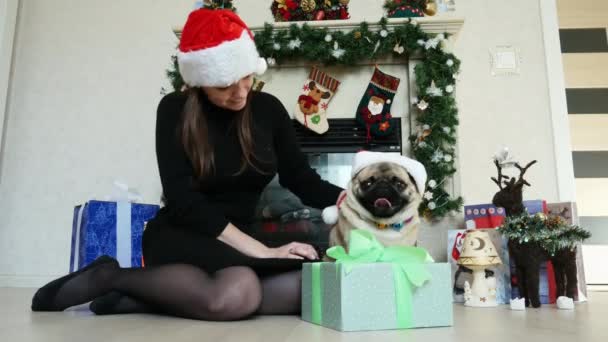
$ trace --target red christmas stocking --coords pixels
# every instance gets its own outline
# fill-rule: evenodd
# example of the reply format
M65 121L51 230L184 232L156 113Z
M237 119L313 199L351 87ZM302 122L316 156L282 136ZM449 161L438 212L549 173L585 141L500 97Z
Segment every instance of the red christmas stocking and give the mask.
M386 136L391 134L394 129L394 120L392 120L391 109L392 102L399 85L400 79L384 73L376 67L373 76L368 87L359 104L356 116L358 122L366 128L367 132L367 141L371 141L371 136Z

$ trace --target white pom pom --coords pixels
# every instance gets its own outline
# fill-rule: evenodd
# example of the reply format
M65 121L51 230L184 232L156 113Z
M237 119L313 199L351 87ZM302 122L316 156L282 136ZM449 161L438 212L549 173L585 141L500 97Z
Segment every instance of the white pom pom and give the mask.
M254 72L259 75L260 75L264 74L268 67L267 61L263 58L259 58L258 61L257 70Z
M574 308L574 303L573 299L568 297L563 296L559 296L561 297L557 298L556 302L558 309L567 310L573 310Z
M510 304L510 308L511 310L520 311L525 311L526 309L525 302L525 298L518 298L514 299L511 299Z
M322 211L322 217L324 222L329 225L333 225L337 223L338 221L338 215L339 215L338 211L338 207L335 205L327 207Z

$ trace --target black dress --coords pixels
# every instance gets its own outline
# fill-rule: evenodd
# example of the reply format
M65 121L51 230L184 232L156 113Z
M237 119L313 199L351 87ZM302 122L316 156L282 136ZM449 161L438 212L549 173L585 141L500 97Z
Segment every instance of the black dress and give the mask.
M260 92L254 92L251 99L253 140L257 167L264 172L259 172L250 167L243 173L236 175L241 166L241 150L234 121L235 113L215 106L203 95L203 110L206 114L210 141L214 149L215 161L215 173L195 186L193 169L180 142L178 133L186 95L182 93L172 93L165 96L158 105L156 132L156 150L165 203L154 219L148 222L143 238L143 253L146 266L170 263L186 263L196 265L211 273L228 266L249 266L259 274L275 273L300 268L302 261L291 259L262 259L249 257L217 239L229 222L248 234L258 199L264 188L278 172L280 184L294 193L307 205L317 208L333 205L342 189L323 180L309 165L306 157L301 151L296 140L291 120L282 104L274 96Z

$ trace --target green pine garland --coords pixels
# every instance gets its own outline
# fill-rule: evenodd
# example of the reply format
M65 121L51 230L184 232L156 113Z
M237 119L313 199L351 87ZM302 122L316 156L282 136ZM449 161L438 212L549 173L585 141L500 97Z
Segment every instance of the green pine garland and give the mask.
M563 219L557 216L552 216L548 218L543 214L539 214L531 216L526 213L518 216L507 217L504 223L497 230L510 240L515 241L521 244L526 243L537 242L544 249L552 255L559 251L567 248L572 249L584 240L592 236L589 232L579 226L567 224Z
M456 77L461 63L454 55L443 50L442 44L447 34L433 35L425 32L413 21L388 29L387 18L380 20L380 29L372 31L367 23L361 23L358 27L347 32L294 24L285 29L278 29L269 24L265 24L264 29L255 33L255 43L262 57L265 57L270 65L281 64L292 60L307 61L327 65L355 66L359 62L372 61L386 57L402 58L406 64L410 56L415 55L421 59L415 68L415 80L419 98L412 102L419 113L416 117L416 122L420 132L410 137L412 152L415 158L425 165L428 175L428 185L420 211L427 219L440 219L451 213L461 210L464 200L460 197L453 198L442 186L456 171L455 160L456 128L458 124L458 113L454 96ZM174 59L173 68L167 73L175 90L183 85Z

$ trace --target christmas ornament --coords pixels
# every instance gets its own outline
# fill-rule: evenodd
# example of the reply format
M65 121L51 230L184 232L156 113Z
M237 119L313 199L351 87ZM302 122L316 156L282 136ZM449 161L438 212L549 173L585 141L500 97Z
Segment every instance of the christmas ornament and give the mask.
M303 92L298 98L297 104L294 113L295 119L307 128L319 134L325 133L329 128L326 112L329 103L341 83L315 67L313 67L306 82L303 87Z
M393 99L400 83L400 79L384 73L376 67L371 80L359 104L356 117L358 122L366 128L367 134L367 141L371 140L371 135L380 136L385 136L391 134L394 129L394 121L390 112Z
M428 16L434 16L437 12L437 3L433 0L431 0L427 2L425 6L424 13Z
M343 49L341 49L337 41L334 44L333 49L331 53L334 58L338 60L344 55L346 51Z
M418 137L417 141L419 145L425 140L425 138L431 135L432 131L430 128L423 128L423 130L418 133Z
M317 5L315 0L301 0L300 5L300 6L304 12L310 12L314 11Z
M289 49L292 50L297 49L295 48L300 48L300 47L302 43L300 39L298 38L294 39L296 40L291 40L288 44Z
M426 89L426 91L428 95L438 97L443 95L443 91L439 88L436 85L434 81L432 81L430 86Z
M394 49L392 50L400 55L404 53L405 49L405 48L398 43L397 43L394 48Z
M424 100L420 101L417 105L417 106L421 111L425 111L428 108L429 104Z
M316 21L323 20L325 17L325 12L321 10L320 10L316 12L314 17Z

